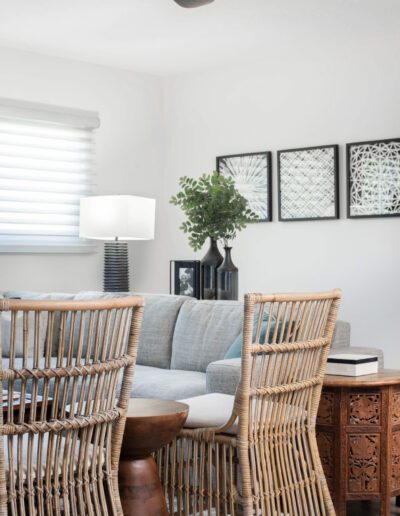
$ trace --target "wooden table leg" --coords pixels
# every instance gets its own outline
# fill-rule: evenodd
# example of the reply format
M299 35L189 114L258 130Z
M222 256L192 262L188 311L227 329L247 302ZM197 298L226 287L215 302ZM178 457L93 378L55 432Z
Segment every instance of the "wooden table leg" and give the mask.
M150 456L142 458L137 458L121 457L119 468L119 487L121 500L124 516L168 516L168 513L156 465L154 459Z

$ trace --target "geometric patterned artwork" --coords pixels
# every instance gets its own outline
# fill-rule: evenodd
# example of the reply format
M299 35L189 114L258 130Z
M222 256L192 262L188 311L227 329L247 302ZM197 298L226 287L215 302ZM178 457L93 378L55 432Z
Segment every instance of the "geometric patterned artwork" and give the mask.
M217 171L222 175L233 179L238 190L248 201L249 207L258 217L260 222L271 221L272 217L271 172L271 152L260 152L258 153L242 154L217 157Z
M400 216L400 140L396 139L347 144L348 203L348 217L357 217Z
M339 217L338 180L338 145L316 147L278 151L279 212L279 220L285 221L304 220L335 219Z

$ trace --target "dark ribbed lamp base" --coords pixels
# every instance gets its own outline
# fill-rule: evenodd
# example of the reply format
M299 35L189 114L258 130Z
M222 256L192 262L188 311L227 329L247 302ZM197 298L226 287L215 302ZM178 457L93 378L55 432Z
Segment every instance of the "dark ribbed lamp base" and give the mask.
M128 242L111 241L109 242L105 242L104 253L104 292L129 292L129 273L128 250Z

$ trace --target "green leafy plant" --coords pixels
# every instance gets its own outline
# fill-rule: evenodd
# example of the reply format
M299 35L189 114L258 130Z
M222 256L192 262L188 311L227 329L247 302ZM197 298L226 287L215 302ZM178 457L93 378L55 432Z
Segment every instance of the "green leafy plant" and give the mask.
M171 204L181 207L187 218L180 227L183 232L189 235L189 243L195 252L200 249L208 237L218 240L223 240L225 246L236 237L237 233L246 227L248 223L259 221L257 215L249 208L247 199L240 194L231 178L224 177L216 171L209 175L203 174L200 178L196 179L185 176L180 178L179 183L181 191L170 199Z

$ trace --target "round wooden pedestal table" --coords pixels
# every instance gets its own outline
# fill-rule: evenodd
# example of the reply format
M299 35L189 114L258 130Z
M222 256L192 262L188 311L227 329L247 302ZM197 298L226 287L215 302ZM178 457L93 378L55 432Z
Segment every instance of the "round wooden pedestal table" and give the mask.
M189 407L183 403L172 401L132 398L129 404L119 466L119 487L123 511L125 516L167 516L168 512L155 462L151 454L174 439L186 421Z

